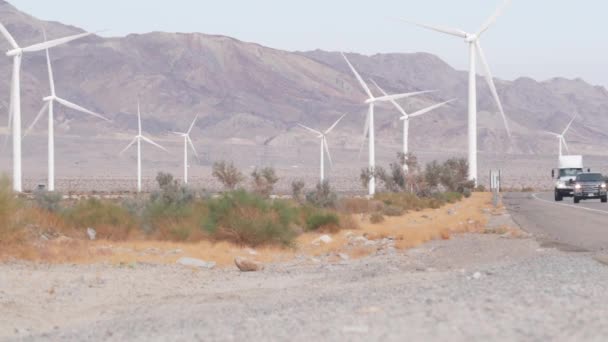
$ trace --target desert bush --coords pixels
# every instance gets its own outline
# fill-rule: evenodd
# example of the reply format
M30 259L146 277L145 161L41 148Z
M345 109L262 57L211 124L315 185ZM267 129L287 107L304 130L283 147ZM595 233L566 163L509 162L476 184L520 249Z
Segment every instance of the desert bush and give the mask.
M401 207L396 205L388 205L384 207L383 211L383 215L388 216L402 216L405 212L404 208Z
M375 171L369 168L363 168L361 171L360 176L360 180L361 184L364 189L367 189L372 178L377 172L377 170Z
M276 184L279 179L276 175L274 168L268 167L259 170L256 168L251 174L254 192L259 195L265 197L269 197L272 193Z
M440 185L443 169L441 165L436 161L427 164L424 173L426 182L430 187L435 188Z
M486 192L487 190L487 188L483 185L481 184L477 186L474 191L477 192Z
M226 193L219 198L211 200L208 204L209 212L203 224L203 228L216 239L232 241L236 243L255 247L261 245L276 245L287 246L291 245L296 234L292 227L297 219L297 211L286 202L278 200L272 201L263 198L258 195L240 190Z
M314 191L310 192L306 195L306 199L308 203L318 208L335 208L338 198L336 193L332 190L329 182L325 181L322 183L318 183Z
M385 217L380 213L375 213L370 216L370 222L373 224L377 224L381 223L385 221Z
M36 191L34 194L34 202L37 207L46 211L54 213L58 213L61 209L61 203L63 199L63 195L58 192Z
M295 200L300 203L303 203L305 200L305 196L303 192L305 187L305 182L301 180L296 180L291 183L292 197Z
M12 242L11 240L15 237L17 226L15 221L16 217L15 213L20 205L12 191L12 186L8 177L2 176L0 179L0 244Z
M65 221L74 228L84 233L85 229L89 227L94 228L97 232L98 239L119 240L123 240L128 238L132 231L137 228L137 220L130 214L128 210L115 203L94 199L83 200L79 202L74 206L65 210L64 215Z
M375 212L379 212L384 209L385 205L382 201L374 200L369 200L365 198L341 198L338 202L336 207L339 212L350 214L365 214Z
M176 180L172 174L160 172L156 178L160 190L152 192L150 199L153 202L161 202L168 205L186 205L192 202L195 198L195 193L187 188L181 185L178 180Z
M231 191L235 190L238 185L244 180L243 174L236 168L232 162L228 163L224 161L214 163L213 167L212 174L219 182L221 182L226 190Z
M339 216L335 213L329 212L316 212L306 218L306 224L307 230L312 231L316 231L322 229L332 231L337 231L340 227L340 220Z

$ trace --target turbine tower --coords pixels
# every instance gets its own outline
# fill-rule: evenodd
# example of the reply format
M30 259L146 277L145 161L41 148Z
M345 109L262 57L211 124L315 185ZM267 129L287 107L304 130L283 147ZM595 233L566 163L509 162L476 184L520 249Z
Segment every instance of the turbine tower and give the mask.
M416 117L421 116L441 107L455 101L455 99L447 101L427 107L427 108L420 110L409 115L398 102L392 99L391 102L397 109L402 115L400 119L403 123L403 153L407 162L407 156L409 152L409 123L410 119ZM376 82L372 80L372 82L384 95L388 95ZM409 172L407 163L403 165L403 167L405 172Z
M501 16L506 7L510 4L511 0L506 0L502 6L486 21L476 33L469 33L459 29L446 28L417 23L418 22L406 21L421 27L427 29L454 36L464 39L468 45L469 55L469 85L468 108L468 129L469 149L468 153L469 167L469 180L477 181L478 176L477 157L477 105L476 82L476 61L478 56L485 73L485 77L493 97L496 102L504 123L509 138L511 138L511 134L504 110L496 89L491 72L480 43L480 37L496 22L497 18Z
M55 86L53 73L49 51L47 48L46 53L49 80L50 84L50 89L51 95L44 98L43 101L46 103L25 132L24 137L28 135L47 109L48 109L48 191L55 191L55 160L54 125L54 106L55 102L73 110L96 117L109 122L110 120L103 116L82 107L60 97L58 97L55 91Z
M543 133L551 135L557 138L558 140L558 151L560 158L563 154L563 150L564 146L565 148L568 154L569 153L569 149L566 141L565 138L566 133L568 132L576 118L577 118L578 114L575 114L569 123L564 131L560 134L552 132L546 131L543 132Z
M375 196L375 190L376 180L375 177L375 140L374 113L375 105L379 103L394 101L400 99L423 94L430 92L428 91L424 91L393 95L389 95L380 97L375 97L368 86L354 67L350 62L344 53L341 53L343 57L365 92L368 98L364 103L369 105L369 109L366 120L364 131L364 138L366 134L369 136L369 169L371 174L368 186L368 192L369 196Z
M198 115L197 115L190 126L186 133L178 132L171 132L177 135L183 137L184 141L184 184L188 184L188 170L189 166L188 161L188 147L190 147L198 159L198 154L194 145L190 137L190 134L193 129L198 118Z
M319 131L298 123L299 126L305 129L314 134L316 134L319 139L321 139L320 152L320 183L322 184L325 180L325 154L326 154L331 167L333 163L327 141L327 135L333 131L333 130L338 124L347 114L344 114L332 125L327 130L323 132Z
M137 142L137 191L139 194L142 190L142 174L141 151L141 142L144 141L158 148L168 152L164 147L156 143L142 134L141 113L139 100L137 105L138 117L138 133L130 143L119 153L122 154L125 152L133 145Z
M22 137L21 128L21 101L20 78L22 59L24 54L41 51L65 44L78 39L91 35L91 33L85 33L74 35L37 44L22 48L18 45L16 41L3 24L0 23L0 32L10 44L12 49L7 52L6 55L13 58L13 67L11 85L11 90L9 112L9 128L12 124L13 148L13 191L18 192L23 192L22 181L22 157L21 142Z

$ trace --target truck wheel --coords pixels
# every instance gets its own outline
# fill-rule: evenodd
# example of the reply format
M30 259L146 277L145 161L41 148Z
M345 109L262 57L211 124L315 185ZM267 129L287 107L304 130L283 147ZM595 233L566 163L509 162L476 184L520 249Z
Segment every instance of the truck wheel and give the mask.
M563 198L561 194L559 192L555 191L555 201L558 202L563 200Z
M605 196L601 197L601 203L607 203L608 201L608 196Z
M574 203L576 204L580 203L580 198L575 196L574 199Z

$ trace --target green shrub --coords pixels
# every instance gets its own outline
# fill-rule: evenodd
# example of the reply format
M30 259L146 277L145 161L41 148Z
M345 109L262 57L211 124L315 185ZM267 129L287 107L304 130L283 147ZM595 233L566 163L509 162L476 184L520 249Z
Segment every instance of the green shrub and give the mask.
M317 212L307 217L306 222L307 229L310 231L315 231L321 228L335 228L340 226L340 219L338 215L334 213L326 212Z
M235 190L238 185L244 180L243 174L236 168L232 162L228 163L224 161L214 163L213 167L212 176L222 183L225 189L230 191Z
M88 199L78 203L73 207L65 211L64 215L66 222L75 228L82 231L89 227L96 229L98 238L102 239L121 240L128 238L129 234L137 227L137 222L127 209L108 201L103 201L96 199Z
M300 203L304 202L305 199L303 195L303 191L305 187L305 182L301 180L297 180L292 182L291 186L292 190L292 196L294 200Z
M335 208L337 201L337 195L333 191L328 181L324 181L323 183L319 183L314 191L308 193L306 197L308 203L318 208Z
M203 228L216 239L233 241L237 243L254 247L261 245L277 245L288 246L292 244L296 234L292 227L297 219L297 211L286 202L278 200L274 201L267 200L257 195L240 190L233 192L226 193L219 198L210 201L208 205L209 213L203 223Z
M63 195L58 192L36 191L34 194L34 201L37 207L44 210L54 213L58 213L61 209L61 202L63 199Z
M279 179L276 175L274 168L268 167L259 170L256 168L251 174L254 192L259 195L265 197L269 197L272 193L276 184Z

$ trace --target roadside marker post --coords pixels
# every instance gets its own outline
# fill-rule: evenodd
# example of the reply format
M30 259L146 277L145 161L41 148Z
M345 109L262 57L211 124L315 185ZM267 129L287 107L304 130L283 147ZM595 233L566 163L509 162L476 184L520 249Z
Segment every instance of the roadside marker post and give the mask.
M499 199L501 188L501 171L499 170L491 170L490 173L490 186L493 196L493 203L496 209L497 206L498 208L499 203Z

